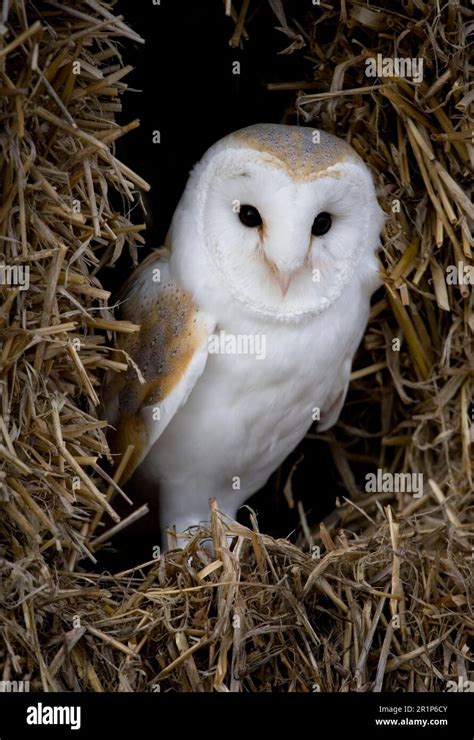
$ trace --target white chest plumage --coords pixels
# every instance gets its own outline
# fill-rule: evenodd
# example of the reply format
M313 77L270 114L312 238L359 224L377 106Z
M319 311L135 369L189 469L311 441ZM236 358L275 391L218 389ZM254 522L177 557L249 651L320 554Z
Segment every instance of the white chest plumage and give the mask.
M203 373L186 403L176 414L141 466L141 473L146 480L159 480L163 502L161 511L166 523L175 523L179 532L207 515L209 497L215 497L221 511L233 516L246 499L264 485L270 475L302 439L315 419L321 418L320 427L330 426L334 422L326 416L334 413L334 402L342 402L349 379L352 356L361 338L368 314L368 301L358 286L353 286L344 299L338 301L327 313L313 318L303 325L270 324L241 320L230 326L218 322L215 334L220 340L220 352L209 356ZM239 337L253 337L255 342L240 340L240 349L253 349L261 354L232 354Z

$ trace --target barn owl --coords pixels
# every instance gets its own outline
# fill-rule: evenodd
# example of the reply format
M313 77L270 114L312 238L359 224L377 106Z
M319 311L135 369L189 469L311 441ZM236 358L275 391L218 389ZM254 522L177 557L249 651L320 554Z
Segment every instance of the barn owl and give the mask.
M152 252L126 282L123 316L142 327L138 333L127 336L119 346L130 359L129 370L108 380L105 392L106 417L115 430L111 445L119 453L135 445L124 474L126 481L138 467L139 479L158 494L162 531L175 524L178 533L209 518L208 500L214 496L221 512L234 517L244 501L257 491L305 435L315 419L319 421L318 430L324 431L336 423L348 389L352 360L367 323L371 295L380 283L376 253L384 219L369 171L355 151L341 139L313 128L259 123L230 134L213 145L194 168L173 217L164 248Z

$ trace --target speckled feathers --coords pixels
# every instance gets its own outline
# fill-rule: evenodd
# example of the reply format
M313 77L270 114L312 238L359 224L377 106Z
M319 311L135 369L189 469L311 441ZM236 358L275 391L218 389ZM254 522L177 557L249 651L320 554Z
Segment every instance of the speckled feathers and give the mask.
M295 181L302 181L314 178L334 165L347 160L357 160L358 156L352 148L342 140L337 137L323 131L306 127L297 127L288 125L266 124L257 124L240 130L231 135L229 139L231 143L236 143L240 146L253 149L265 155L273 166L283 167Z

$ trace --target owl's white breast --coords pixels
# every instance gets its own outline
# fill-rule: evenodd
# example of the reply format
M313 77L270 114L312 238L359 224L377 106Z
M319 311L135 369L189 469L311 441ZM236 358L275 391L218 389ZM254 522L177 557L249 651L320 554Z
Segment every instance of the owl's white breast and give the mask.
M314 408L319 407L323 423L325 407L335 388L344 388L351 358L361 339L368 315L369 295L356 283L348 286L344 296L326 312L302 324L284 324L251 318L229 306L222 306L216 331L224 330L229 335L259 335L265 337L265 359L257 359L254 355L210 354L204 372L186 403L177 413L142 465L142 475L160 480L164 497L173 495L171 521L192 520L194 504L198 514L202 510L202 498L216 497L222 510L232 512L265 483L269 476L299 442L313 422ZM240 478L240 490L235 490L235 477Z

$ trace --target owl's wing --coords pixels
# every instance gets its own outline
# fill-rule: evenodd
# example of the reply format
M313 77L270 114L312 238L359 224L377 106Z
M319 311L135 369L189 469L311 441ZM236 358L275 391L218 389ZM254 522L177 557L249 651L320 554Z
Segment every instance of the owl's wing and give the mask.
M208 356L208 338L216 325L212 319L197 308L189 294L182 289L171 278L165 250L155 250L132 275L124 289L126 296L122 309L122 317L141 326L139 332L121 335L116 348L125 352L132 361L127 372L115 373L107 378L103 395L104 416L115 429L110 441L111 451L122 454L130 444L135 446L120 482L126 482L164 431L176 412L187 400L196 382L203 372Z
M317 432L325 431L333 426L337 422L347 394L349 386L352 362L352 355L344 361L344 363L331 392L324 407L321 411L321 420L317 428Z

